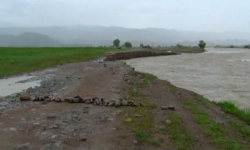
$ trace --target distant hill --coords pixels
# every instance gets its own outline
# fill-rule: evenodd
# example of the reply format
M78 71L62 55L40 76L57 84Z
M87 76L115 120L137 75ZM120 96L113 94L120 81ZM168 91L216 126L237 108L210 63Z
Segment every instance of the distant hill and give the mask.
M2 34L4 35L0 35L0 46L9 46L11 43L16 37L16 36L9 34Z
M5 46L23 47L24 46L35 46L39 47L46 46L58 46L62 45L61 43L54 39L46 35L30 32L26 32L17 36L11 35L6 35L8 34L2 35L0 35L0 45Z
M171 30L160 28L153 28L137 29L118 27L91 26L71 26L65 27L53 26L51 27L12 27L8 28L0 27L0 34L11 34L16 36L20 34L28 31L46 35L58 41L64 45L71 46L75 45L80 46L89 45L96 46L103 45L108 46L112 45L112 41L117 38L119 38L122 44L128 41L132 42L133 46L138 46L141 44L155 46L166 46L175 45L179 43L182 43L186 45L197 45L199 40L204 40L208 46L221 45L250 45L250 33L246 32L217 32L199 32L189 31L175 30ZM26 43L28 45L41 44L36 41L43 43L43 40L37 40L29 39L32 43ZM59 42L53 42L51 44L53 45ZM19 41L15 44L20 44ZM35 37L39 36L33 35ZM21 43L24 43L22 40Z

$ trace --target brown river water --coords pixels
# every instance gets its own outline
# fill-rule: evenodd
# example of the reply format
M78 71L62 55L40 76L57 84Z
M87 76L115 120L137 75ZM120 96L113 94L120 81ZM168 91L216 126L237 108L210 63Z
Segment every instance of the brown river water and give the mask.
M172 56L168 56L152 57L132 59L126 61L130 66L134 67L136 71L144 72L153 74L160 79L167 80L176 86L190 90L200 94L212 101L233 101L238 105L245 108L250 108L250 49L238 49L208 48L207 51L208 52L196 54L184 54Z

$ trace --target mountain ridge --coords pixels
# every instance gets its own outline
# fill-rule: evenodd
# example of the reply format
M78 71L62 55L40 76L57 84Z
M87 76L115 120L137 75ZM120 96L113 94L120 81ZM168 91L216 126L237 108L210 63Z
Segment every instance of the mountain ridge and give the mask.
M58 41L64 45L80 45L99 46L101 45L108 46L112 45L112 41L118 37L122 43L129 41L135 46L139 46L140 44L156 46L166 46L175 45L179 43L183 43L186 45L197 45L197 41L202 40L206 41L210 46L221 45L246 45L250 44L250 33L232 31L216 33L210 32L185 31L181 30L158 28L154 28L134 29L130 28L118 27L110 26L112 27L96 26L72 26L64 27L53 26L49 27L34 27L30 28L26 27L14 27L6 28L0 27L0 34L9 34L18 35L27 31L36 33L46 35Z

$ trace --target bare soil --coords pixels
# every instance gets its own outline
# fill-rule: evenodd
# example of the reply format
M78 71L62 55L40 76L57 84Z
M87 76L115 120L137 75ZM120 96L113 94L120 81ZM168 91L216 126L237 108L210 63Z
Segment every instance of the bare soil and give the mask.
M152 102L156 104L156 108L153 109L154 127L155 129L154 138L162 138L164 142L160 145L154 145L137 141L133 132L126 127L121 112L125 111L125 107L114 108L116 107L94 106L93 104L77 103L56 103L52 102L45 104L30 101L26 102L13 102L13 105L23 107L10 107L0 113L0 149L61 149L106 150L132 150L144 150L146 149L151 150L155 149L157 150L176 149L169 134L160 132L160 130L166 121L166 111L161 110L161 106L170 105L175 106L175 111L170 111L181 116L182 120L181 124L185 127L192 139L191 144L193 149L216 149L216 146L211 143L206 135L199 130L199 126L195 121L190 111L184 105L180 96L185 97L189 100L195 102L195 93L175 87L175 92L172 91L173 86L167 81L156 79L153 85L140 88L139 91L144 95ZM74 63L58 66L55 72L55 78L60 76L63 80L55 80L58 82L62 82L59 87L57 84L50 85L47 90L35 89L29 90L29 95L36 96L40 90L40 95L47 94L57 97L63 98L72 97L76 95L81 95L85 98L99 97L108 100L118 100L125 97L133 86L124 80L124 74L128 74L131 68L123 62L117 61L115 62L89 61L88 62ZM224 113L216 105L209 102L213 107L209 108L205 107L201 104L197 103L198 107L213 117L214 120L225 126L229 126L229 120L235 118ZM139 80L137 75L129 75L129 81L135 81ZM243 138L238 134L232 131L232 139Z

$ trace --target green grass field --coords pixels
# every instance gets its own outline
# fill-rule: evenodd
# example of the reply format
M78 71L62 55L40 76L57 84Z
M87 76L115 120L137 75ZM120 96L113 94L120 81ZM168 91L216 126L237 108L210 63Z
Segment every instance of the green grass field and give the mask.
M113 48L95 47L45 47L41 48L27 47L18 48L10 47L0 47L0 77L16 74L24 72L37 70L56 65L65 63L81 61L84 61L95 58L102 55L106 52L112 49Z

